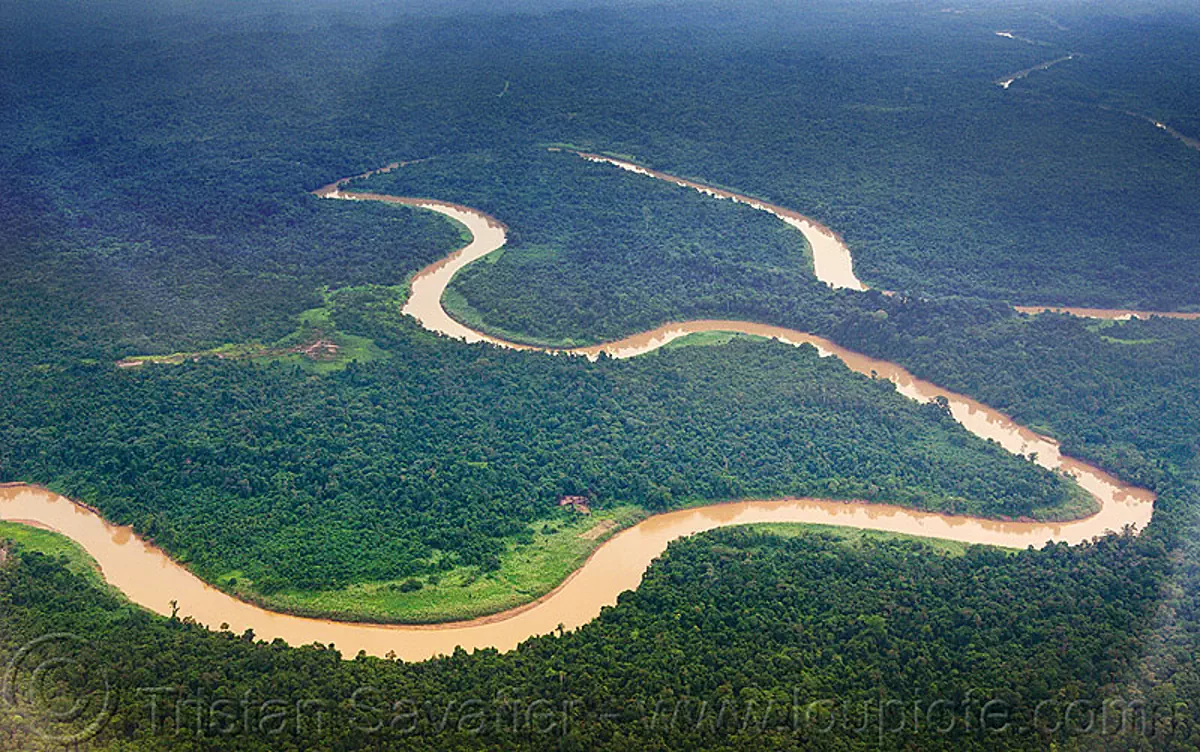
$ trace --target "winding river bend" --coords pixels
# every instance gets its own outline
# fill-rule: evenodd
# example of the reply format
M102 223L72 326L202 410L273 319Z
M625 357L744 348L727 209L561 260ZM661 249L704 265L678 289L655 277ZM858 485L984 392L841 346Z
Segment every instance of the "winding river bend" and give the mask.
M801 232L808 242L812 251L815 277L832 287L864 291L868 289L854 273L851 253L841 237L831 229L808 217L795 211L748 196L646 168L631 162L593 153L574 151L576 155L589 161L608 164L627 171L687 187L709 196L745 204L761 211L768 212Z
M473 236L470 244L422 270L412 279L410 299L403 310L429 330L453 338L521 350L536 350L567 356L628 358L647 353L688 334L712 331L738 332L775 339L796 346L813 346L821 356L836 357L858 373L889 379L903 395L922 402L945 396L955 419L978 436L995 440L1010 452L1031 455L1044 467L1068 473L1095 498L1100 511L1088 517L1064 523L990 520L917 511L889 505L812 499L752 500L682 510L654 516L617 534L597 548L587 562L556 589L530 604L480 619L425 626L400 626L337 622L276 613L245 603L209 586L127 528L108 524L94 511L43 489L18 484L0 488L0 519L32 523L58 531L74 539L98 561L107 580L135 602L164 615L171 612L170 600L178 601L179 613L211 627L224 624L237 633L251 628L259 639L281 638L294 645L317 642L338 647L347 658L361 652L418 660L452 652L456 647L510 649L530 637L586 624L623 591L637 587L649 563L676 538L720 527L758 522L802 522L845 526L1012 547L1038 546L1050 540L1075 544L1126 526L1143 527L1150 521L1155 496L1148 491L1127 485L1098 469L1061 453L1057 442L1023 427L983 404L916 378L897 365L856 354L820 337L785 328L739 321L701 320L669 324L616 342L569 350L555 350L508 342L468 328L448 315L441 305L442 294L457 270L505 245L506 229L499 221L474 209L440 201L344 191L348 178L316 191L323 198L403 204L437 212L465 225ZM817 275L831 285L865 289L853 274L849 252L833 232L803 216L753 198L687 181L598 155L580 154L583 158L602 161L771 212L803 232L812 247Z

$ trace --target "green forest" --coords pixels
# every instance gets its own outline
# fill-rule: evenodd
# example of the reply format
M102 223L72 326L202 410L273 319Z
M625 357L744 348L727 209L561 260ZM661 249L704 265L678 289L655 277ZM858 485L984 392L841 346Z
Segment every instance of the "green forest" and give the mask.
M445 300L457 317L529 342L592 343L691 317L739 318L807 330L992 406L1062 443L1062 449L1158 494L1152 524L1081 545L1010 551L793 527L720 530L675 542L633 590L579 631L535 637L508 654L485 649L413 664L259 640L149 613L104 586L84 554L53 534L0 523L0 667L17 665L31 641L62 632L87 638L53 648L101 673L49 675L60 696L117 697L93 736L71 742L0 695L0 749L990 749L1200 749L1200 478L1200 322L1160 319L1114 323L1014 313L1009 304L1069 304L1194 311L1200 304L1200 153L1141 115L1198 138L1200 20L1193 11L1048 6L815 3L799 10L764 3L598 8L522 3L445 16L351 1L330 7L270 0L206 7L107 0L85 6L50 0L0 8L0 482L42 483L133 527L220 589L285 611L420 622L491 613L548 592L592 550L577 536L600 520L625 525L657 511L741 498L815 495L990 517L1058 519L1084 512L1074 484L970 435L934 404L922 406L812 350L740 337L701 337L629 362L548 357L438 339L400 313L411 274L465 242L458 227L427 211L313 197L327 182L399 160L421 160L358 187L467 203L507 223L509 246L461 274ZM901 294L834 292L815 281L803 236L763 213L558 152L552 143L602 151L795 208L843 234L865 283ZM1069 52L1078 57L1000 88L997 79ZM289 349L329 339L343 347L337 357L312 360ZM591 519L557 505L565 495L586 497ZM118 369L123 358L185 354L165 362Z
M351 188L403 196L435 196L480 209L504 222L508 229L508 245L457 274L446 301L453 316L518 340L567 346L608 341L668 322L700 318L749 318L772 305L790 307L801 301L814 308L837 304L834 294L813 276L811 256L803 235L774 217L748 207L706 197L697 192L583 160L574 155L535 147L509 155L471 154L431 160L353 184Z
M925 544L803 532L783 537L734 528L677 543L652 567L641 587L574 634L536 638L507 654L484 651L409 665L364 656L347 662L322 645L296 649L253 642L253 635L215 634L189 623L152 617L103 593L53 559L21 548L0 568L0 647L13 649L31 636L57 631L92 636L88 649L74 654L92 691L69 695L93 697L106 722L102 741L113 749L572 749L905 749L1023 749L1100 739L1114 743L1184 739L1185 730L1171 705L1155 705L1128 716L1121 734L1122 703L1133 699L1119 683L1137 654L1135 636L1150 625L1162 581L1162 545L1124 535L1081 547L1054 546L1012 554L976 546L957 556L936 553ZM38 749L39 737L9 732L6 749ZM1109 713L1110 732L1086 713ZM112 710L103 701L105 678Z
M574 513L557 508L561 496L584 495L600 510L631 503L649 511L747 497L811 496L873 500L948 512L1007 517L1072 515L1075 492L1062 478L974 437L934 405L920 406L897 394L891 384L852 374L839 361L777 343L742 341L719 347L685 347L625 362L542 357L442 342L398 322L387 360L313 378L297 366L228 363L215 359L126 371L104 364L28 370L5 379L3 391L10 419L0 428L0 461L7 480L38 481L97 507L111 520L130 525L213 582L251 595L268 596L283 589L334 590L356 583L435 577L464 566L485 574L500 569L509 543L532 545L533 522L563 525ZM537 582L543 592L558 582Z

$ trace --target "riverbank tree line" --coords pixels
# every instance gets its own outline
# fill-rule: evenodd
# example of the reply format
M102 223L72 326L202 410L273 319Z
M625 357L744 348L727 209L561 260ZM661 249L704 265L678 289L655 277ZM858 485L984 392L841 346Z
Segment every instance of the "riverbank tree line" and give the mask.
M1136 668L1139 635L1151 624L1162 581L1164 548L1146 537L1114 536L1096 544L1009 553L977 546L958 557L937 553L922 543L805 533L792 538L728 528L674 543L651 568L643 584L575 633L538 637L503 655L489 649L410 664L362 656L346 662L332 646L289 647L156 616L129 605L47 556L18 549L0 568L0 655L11 656L26 642L47 633L86 635L71 657L86 665L88 682L56 687L60 697L89 699L98 710L106 689L113 708L88 748L102 750L511 749L1026 749L1056 745L1185 740L1169 714L1125 714L1120 679ZM21 722L8 717L0 749L52 748L37 733L72 729L42 725L41 707L24 709ZM1116 707L1104 726L1084 720ZM53 657L58 645L42 647L39 657Z

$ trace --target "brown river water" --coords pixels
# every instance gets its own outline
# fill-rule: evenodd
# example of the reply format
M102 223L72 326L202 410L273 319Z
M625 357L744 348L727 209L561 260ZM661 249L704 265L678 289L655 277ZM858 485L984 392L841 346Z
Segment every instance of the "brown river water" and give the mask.
M106 523L96 512L46 490L18 484L0 488L0 519L31 523L59 531L81 544L98 562L106 579L134 602L161 614L169 614L174 599L181 614L213 628L225 623L237 634L251 628L259 639L281 638L292 644L333 644L348 658L362 650L377 656L392 652L410 662L452 652L457 647L509 650L530 637L581 626L594 618L622 592L637 587L647 567L674 539L719 527L760 522L818 523L1020 548L1056 540L1073 544L1128 526L1143 529L1153 513L1153 493L1122 483L1099 469L1060 453L1058 444L978 402L916 378L899 366L846 350L823 338L790 329L740 321L701 320L672 324L611 343L565 351L510 343L473 330L451 318L441 306L441 296L456 271L505 244L505 225L477 210L438 201L342 191L344 180L319 189L317 196L347 200L368 200L409 205L434 211L464 224L474 237L468 245L424 269L412 279L412 292L404 310L429 330L454 338L523 350L539 350L562 356L597 357L600 352L619 359L645 354L688 334L712 331L737 332L770 338L796 346L813 346L821 356L838 358L856 372L890 380L904 396L923 402L944 396L955 419L977 436L994 440L1012 453L1034 456L1039 465L1069 474L1098 501L1099 511L1089 517L1062 523L996 520L938 514L867 502L811 499L751 500L693 508L657 515L613 536L558 588L528 605L476 620L422 626L351 623L301 617L272 612L241 601L210 586L127 528ZM848 250L832 232L796 214L753 199L667 176L662 178L756 206L778 216L804 232L819 257L813 235L833 239L842 248L832 265L816 264L827 284L864 289L850 267ZM596 156L596 161L620 162Z
M802 232L809 244L813 256L814 272L817 278L832 287L864 291L869 288L854 274L852 255L840 236L831 229L808 217L792 210L751 197L643 167L632 162L597 154L576 151L572 152L586 160L611 165L630 172L662 180L693 189L711 197L742 203L773 215Z
M1153 317L1160 317L1190 320L1200 319L1200 312L1176 312L1144 311L1125 309L1109 309L1078 307L1046 306L1014 306L1015 310L1022 313L1035 315L1043 312L1058 313L1065 313L1084 318L1092 318L1110 320L1147 319Z

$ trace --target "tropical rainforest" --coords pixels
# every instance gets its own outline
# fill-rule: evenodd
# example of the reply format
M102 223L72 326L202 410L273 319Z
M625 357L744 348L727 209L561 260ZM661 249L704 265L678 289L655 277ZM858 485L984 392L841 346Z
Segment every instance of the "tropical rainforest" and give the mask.
M12 421L3 428L4 465L15 478L44 479L159 543L213 579L235 570L265 595L285 587L334 590L349 583L432 575L463 565L496 571L507 538L529 538L533 521L560 518L559 497L584 495L600 508L626 502L654 511L699 501L790 495L872 499L943 511L1013 517L1052 514L1073 497L1064 479L968 434L935 405L921 406L895 393L892 383L853 375L839 362L778 344L739 342L723 347L687 347L628 362L579 363L577 359L529 357L481 346L470 348L408 342L385 361L311 379L297 367L209 362L122 372L108 364L32 371L4 383Z
M628 361L549 357L436 338L400 312L413 273L467 242L461 227L420 209L317 199L314 188L393 162L407 163L356 188L467 203L507 224L509 245L459 274L445 300L455 317L530 343L594 343L691 317L744 319L808 330L991 405L1158 498L1148 529L1018 551L784 525L715 531L674 543L633 590L580 630L534 637L512 652L476 651L415 663L281 643L144 611L104 584L84 554L54 534L0 522L0 662L13 667L45 635L86 635L71 659L100 672L49 677L58 688L116 700L84 739L29 719L0 691L0 749L728 749L1197 748L1200 744L1200 527L1200 322L1159 318L1121 322L1016 313L1009 304L1105 306L1181 312L1200 308L1200 87L1200 17L1185 5L971 5L819 2L800 8L763 3L600 6L543 2L437 9L367 3L179 4L57 1L0 8L0 481L45 484L136 530L217 587L281 610L385 621L435 621L494 612L546 593L586 557L578 515L557 500L577 495L618 527L664 509L750 497L815 495L990 517L1065 518L1087 513L1074 482L969 434L936 404L920 405L812 350L745 338L699 339ZM838 230L871 292L833 291L816 281L804 237L765 213L584 160L553 146L608 153L792 207ZM528 552L567 540L573 547L556 569L523 571ZM330 340L340 348L332 358L306 358L302 346ZM384 594L371 603L346 596L368 584ZM486 596L515 578L521 591Z

